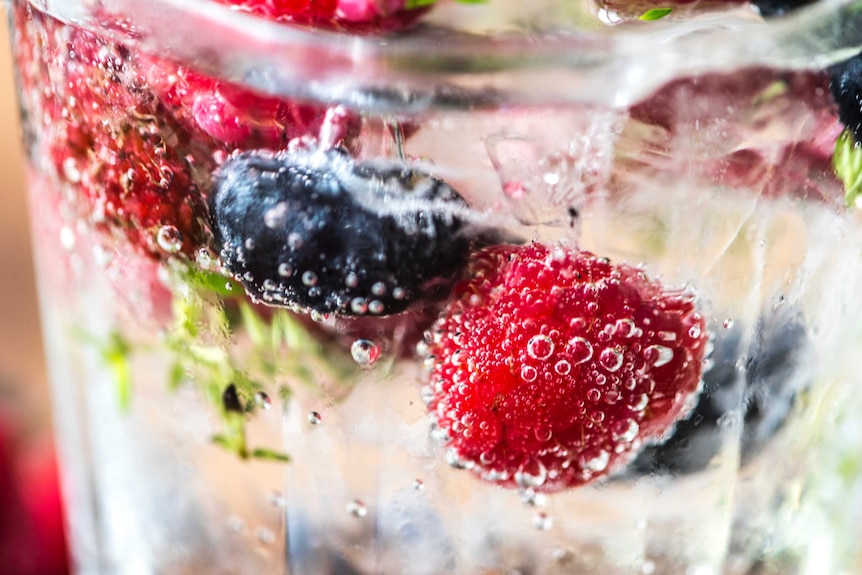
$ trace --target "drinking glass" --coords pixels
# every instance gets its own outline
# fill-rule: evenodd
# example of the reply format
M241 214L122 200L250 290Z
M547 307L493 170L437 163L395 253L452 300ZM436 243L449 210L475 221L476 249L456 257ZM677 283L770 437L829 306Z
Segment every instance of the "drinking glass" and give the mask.
M862 42L858 1L826 0L766 19L748 5L715 3L630 14L622 6L499 0L391 8L416 12L380 26L302 26L276 22L213 0L9 0L44 333L76 574L645 574L718 575L858 573L862 567L855 532L862 515L862 405L858 367L862 229L855 206L860 161L838 88ZM618 302L591 316L604 289L656 315L640 317ZM545 316L540 303L572 291L582 295ZM483 352L501 358L488 378L476 368ZM512 298L516 321L500 320L497 298ZM506 275L539 286L517 291ZM494 396L485 403L467 405L472 393Z

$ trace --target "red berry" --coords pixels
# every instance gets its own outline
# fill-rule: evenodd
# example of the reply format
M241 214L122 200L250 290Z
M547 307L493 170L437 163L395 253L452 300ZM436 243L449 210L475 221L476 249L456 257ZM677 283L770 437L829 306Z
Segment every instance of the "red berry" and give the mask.
M822 201L840 206L844 200L843 186L834 173L832 158L837 138L842 128L829 92L829 78L826 73L813 71L783 72L761 68L748 68L730 73L713 73L673 80L630 109L633 128L630 133L647 140L638 142L636 163L626 162L626 174L635 181L663 174L678 174L682 170L711 184L752 191L769 197L788 196Z
M401 30L413 25L422 15L430 9L430 5L410 7L406 0L215 0L221 3L274 21L318 28L347 31L354 33L383 33Z
M587 483L606 475L630 459L645 440L657 438L685 413L699 387L707 340L706 325L688 290L668 290L647 278L642 270L559 245L532 244L524 247L496 246L476 253L468 277L455 287L452 302L429 334L428 352L432 362L427 406L447 439L453 464L468 467L483 478L505 485L551 492Z

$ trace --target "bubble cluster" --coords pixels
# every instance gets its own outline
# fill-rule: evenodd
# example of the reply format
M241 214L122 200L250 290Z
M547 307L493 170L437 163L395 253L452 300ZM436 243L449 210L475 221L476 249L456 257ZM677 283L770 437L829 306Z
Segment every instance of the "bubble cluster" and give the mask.
M611 264L608 260L561 247L532 244L526 247L496 247L478 253L470 271L471 280L458 285L453 303L428 332L422 346L428 381L421 393L440 441L447 445L446 459L453 468L471 470L483 479L523 490L549 492L594 481L624 464L645 441L661 434L687 409L688 398L697 391L707 342L705 322L695 310L692 295L681 291L666 292L658 283L650 282L642 270Z

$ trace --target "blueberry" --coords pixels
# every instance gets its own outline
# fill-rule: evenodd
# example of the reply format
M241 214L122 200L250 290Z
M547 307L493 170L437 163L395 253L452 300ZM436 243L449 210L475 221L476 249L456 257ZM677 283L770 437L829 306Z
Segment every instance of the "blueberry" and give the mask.
M830 90L834 100L838 106L838 114L841 121L852 133L857 142L862 142L862 52L850 58L832 66L828 70L830 77Z
M755 335L744 356L740 328L727 329L717 336L711 358L715 365L704 374L703 388L696 406L688 418L678 423L672 435L663 443L645 448L629 467L631 473L682 474L704 470L721 448L722 438L720 431L722 418L741 412L744 416L741 443L742 464L750 460L781 427L789 416L799 391L808 386L810 375L806 369L809 337L799 312L779 308L761 317L757 324Z
M388 315L403 311L416 301L439 298L465 264L471 244L466 202L454 189L441 180L405 163L381 159L357 163L340 150L314 151L275 152L257 151L243 153L228 161L218 173L210 200L210 215L213 234L224 268L240 282L252 298L270 304L344 315Z
M815 2L817 0L752 0L752 4L756 6L763 17L768 18L783 15L796 9Z

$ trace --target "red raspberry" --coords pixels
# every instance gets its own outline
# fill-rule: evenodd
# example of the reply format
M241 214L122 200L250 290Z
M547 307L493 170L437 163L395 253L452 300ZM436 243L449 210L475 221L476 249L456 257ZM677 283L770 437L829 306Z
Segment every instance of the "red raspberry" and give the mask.
M449 307L430 332L429 355L433 362L426 399L439 430L447 436L452 464L469 468L483 478L505 485L551 492L584 484L606 475L630 459L645 440L657 438L685 413L698 390L708 331L689 291L668 291L634 267L612 264L606 259L558 245L532 244L524 247L498 246L476 253L467 279L456 286Z
M355 33L377 34L402 30L412 25L426 12L430 9L430 5L411 7L406 0L215 0L218 2L274 21L326 29L339 30Z

